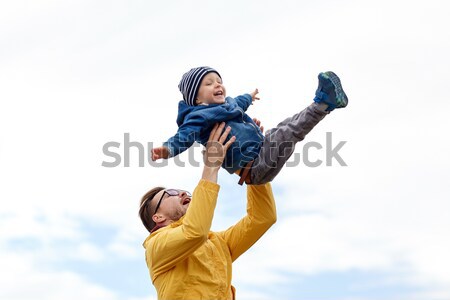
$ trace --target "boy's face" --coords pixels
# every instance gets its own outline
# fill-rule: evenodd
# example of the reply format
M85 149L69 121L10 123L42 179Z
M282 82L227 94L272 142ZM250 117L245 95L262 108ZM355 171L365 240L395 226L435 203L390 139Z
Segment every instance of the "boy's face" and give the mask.
M199 104L220 104L225 103L226 92L225 88L222 83L222 81L218 74L214 72L210 72L201 81L197 96L196 103Z

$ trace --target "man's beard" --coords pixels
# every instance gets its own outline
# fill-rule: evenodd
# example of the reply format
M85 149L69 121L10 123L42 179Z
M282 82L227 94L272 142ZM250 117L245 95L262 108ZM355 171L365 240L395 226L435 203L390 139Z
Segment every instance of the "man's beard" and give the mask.
M186 212L184 208L182 207L177 207L177 209L170 214L170 216L171 220L176 221L178 220L185 215Z

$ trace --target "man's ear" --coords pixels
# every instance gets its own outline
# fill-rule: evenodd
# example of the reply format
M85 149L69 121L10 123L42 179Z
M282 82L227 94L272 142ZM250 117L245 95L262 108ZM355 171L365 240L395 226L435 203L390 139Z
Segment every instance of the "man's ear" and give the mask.
M163 215L159 214L154 214L152 217L152 219L155 223L156 224L160 223L165 221L166 219Z

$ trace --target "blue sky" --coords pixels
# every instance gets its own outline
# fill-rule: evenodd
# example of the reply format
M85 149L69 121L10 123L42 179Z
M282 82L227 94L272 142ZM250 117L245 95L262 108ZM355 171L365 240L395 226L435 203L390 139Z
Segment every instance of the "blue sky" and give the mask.
M434 300L450 300L450 212L448 179L450 142L448 135L448 72L450 61L449 4L445 1L284 1L19 1L0 3L0 256L0 298L7 300L31 299L44 300L59 299L132 300L157 299L146 268L142 243L148 234L137 217L139 197L156 184L193 190L202 170L188 163L182 169L171 159L163 169L148 165L139 168L137 148L131 149L131 167L102 168L102 161L111 161L102 151L104 143L119 142L122 156L126 132L132 141L159 145L176 132L176 108L181 95L176 87L183 73L193 66L208 65L220 70L230 97L259 88L261 99L247 111L269 128L311 103L320 71L333 70L339 75L350 100L348 108L331 113L296 149L296 155L305 156L304 144L315 141L325 147L308 151L310 160L325 159L326 132L332 133L333 145L346 141L339 153L348 166L332 165L312 168L302 163L284 169L273 183L279 219L269 232L234 264L233 279L239 299ZM225 229L245 214L245 188L236 185L237 177L220 172L221 191L212 229ZM180 161L201 160L200 146L190 154L181 154Z

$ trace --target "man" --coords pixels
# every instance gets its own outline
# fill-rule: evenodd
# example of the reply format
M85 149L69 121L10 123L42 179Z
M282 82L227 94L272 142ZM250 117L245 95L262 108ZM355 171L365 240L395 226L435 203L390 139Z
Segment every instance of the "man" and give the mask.
M217 179L218 172L223 161L227 150L236 138L232 137L226 144L225 141L231 128L224 129L225 123L214 126L207 144L204 156L204 167L201 179L194 191L192 198L187 191L158 187L151 190L142 198L139 214L144 225L151 233L143 244L146 250L146 260L151 279L157 291L158 299L215 299L235 299L235 288L231 285L232 269L232 262L252 246L276 221L276 209L270 183L263 185L247 185L247 215L236 224L225 231L219 232L211 232L210 230L219 190Z

